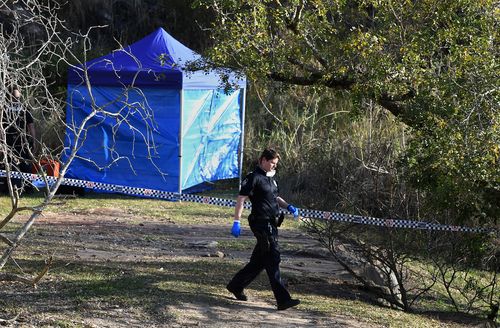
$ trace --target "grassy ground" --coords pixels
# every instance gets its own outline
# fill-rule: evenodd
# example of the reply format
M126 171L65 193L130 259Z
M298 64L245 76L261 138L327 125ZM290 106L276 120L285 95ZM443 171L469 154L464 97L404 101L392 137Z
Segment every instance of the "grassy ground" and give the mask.
M211 326L215 327L252 326L266 327L270 321L282 326L327 327L463 327L480 321L448 312L417 314L410 314L384 307L354 284L341 279L331 269L332 275L315 273L310 268L317 263L332 265L324 259L296 257L294 252L302 246L313 242L300 229L300 224L289 219L283 227L282 238L284 276L294 297L303 300L297 309L276 313L267 279L263 273L250 287L248 293L252 301L245 304L233 300L225 289L225 284L247 259L255 243L245 224L242 238L232 238L229 234L233 209L185 202L180 203L112 195L90 194L82 198L62 200L57 199L31 231L4 271L33 277L43 266L45 260L52 255L54 260L48 273L36 288L13 282L0 282L0 317L7 318L20 314L15 326L74 327L157 327ZM199 240L217 241L217 248L193 248L190 243ZM8 234L23 223L23 217L19 217L3 232ZM0 196L0 214L4 215L9 207L9 200ZM35 195L23 199L23 205L34 205L41 200ZM215 250L224 253L224 258L213 255ZM225 193L219 197L230 198Z

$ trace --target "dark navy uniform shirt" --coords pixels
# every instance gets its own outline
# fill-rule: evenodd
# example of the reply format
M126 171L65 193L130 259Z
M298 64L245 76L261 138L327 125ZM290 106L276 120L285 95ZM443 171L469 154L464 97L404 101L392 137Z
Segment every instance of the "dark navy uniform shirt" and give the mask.
M239 195L248 196L252 204L251 216L258 218L275 219L279 214L279 205L277 200L278 194L278 186L273 177L266 176L266 172L259 167L257 167L254 171L246 176L242 183Z
M22 153L26 146L32 143L31 137L27 132L27 125L34 123L33 117L29 111L19 102L13 102L5 108L3 115L3 123L6 135L6 143L9 147L13 147L18 153Z

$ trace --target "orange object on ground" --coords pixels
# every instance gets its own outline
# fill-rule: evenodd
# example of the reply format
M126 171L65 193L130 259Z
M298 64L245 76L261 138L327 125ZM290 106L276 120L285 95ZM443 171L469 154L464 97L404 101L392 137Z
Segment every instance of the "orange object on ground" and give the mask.
M38 174L37 173L41 170L42 170L49 176L59 177L60 164L59 162L51 159L41 159L38 164L34 164L33 167L32 173Z

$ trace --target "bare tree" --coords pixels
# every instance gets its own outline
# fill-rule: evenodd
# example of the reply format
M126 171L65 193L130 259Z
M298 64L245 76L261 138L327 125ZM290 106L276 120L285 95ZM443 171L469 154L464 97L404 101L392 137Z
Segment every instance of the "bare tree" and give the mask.
M108 118L114 119L115 124L112 130L115 134L119 127L125 125L133 132L136 140L146 144L147 149L153 154L156 150L150 131L143 133L133 126L131 119L138 116L152 130L156 129L153 114L141 90L131 85L123 85L122 94L110 103L119 103L112 112L108 108L109 103L100 103L96 101L87 71L87 54L92 48L90 33L93 29L104 27L94 27L85 33L70 32L58 16L59 5L57 1L27 0L16 1L0 0L0 132L1 168L5 178L5 185L11 200L10 210L0 222L0 271L2 271L14 252L33 225L53 199L71 163L76 157L79 149L85 142L88 130ZM91 104L90 109L84 118L77 121L65 121L65 112L73 111L71 99L78 95L70 94L66 102L65 94L55 94L54 79L69 67L73 68L81 78L80 88L86 90L86 100ZM22 196L33 187L31 176L19 176L20 171L29 171L43 159L47 160L60 161L64 153L64 159L57 180L48 179L46 172L41 169L38 173L44 183L45 197L40 203L33 206L22 206ZM0 280L5 279L21 281L35 285L47 271L51 261L50 257L36 277L19 276L8 273L0 274ZM27 127L33 116L35 126L44 126L34 135ZM15 220L22 221L21 227L10 233L5 233ZM73 142L65 147L64 138L64 131L69 131L73 136ZM19 101L13 101L13 88L18 89L23 96ZM124 158L120 154L114 153L113 162ZM134 103L129 102L129 93L135 93ZM137 95L143 96L144 101L137 101ZM132 162L128 162L133 170ZM132 114L130 108L134 109Z
M379 299L386 302L392 307L399 308L405 311L414 311L419 309L418 303L423 297L439 298L448 302L456 312L483 314L490 320L496 320L500 301L498 281L499 261L498 237L494 233L486 234L477 234L449 231L431 231L382 227L375 227L331 221L304 220L305 228L328 249L336 261L361 285Z
M435 269L437 282L443 287L450 302L456 311L468 313L480 311L487 312L488 319L494 320L497 316L500 302L500 288L498 284L498 275L500 268L498 257L500 252L498 235L492 234L485 236L450 233L443 232L432 234L432 238L428 238L428 256L431 260Z

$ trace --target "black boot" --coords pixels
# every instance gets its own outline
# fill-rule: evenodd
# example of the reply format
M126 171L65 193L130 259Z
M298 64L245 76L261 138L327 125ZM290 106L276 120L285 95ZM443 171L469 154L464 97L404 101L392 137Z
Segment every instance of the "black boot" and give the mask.
M242 292L244 291L237 291L234 289L229 286L231 285L227 285L226 287L228 291L232 293L236 298L238 300L242 301L246 301L248 300L247 296Z

